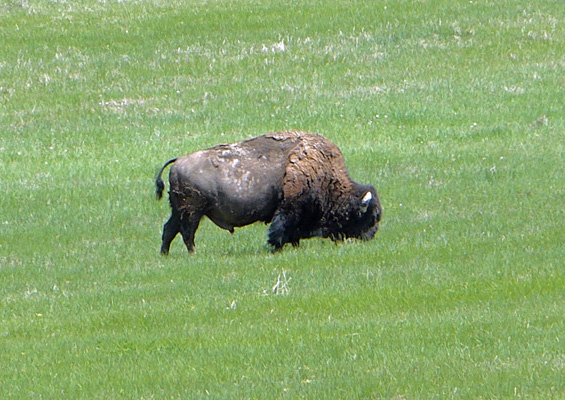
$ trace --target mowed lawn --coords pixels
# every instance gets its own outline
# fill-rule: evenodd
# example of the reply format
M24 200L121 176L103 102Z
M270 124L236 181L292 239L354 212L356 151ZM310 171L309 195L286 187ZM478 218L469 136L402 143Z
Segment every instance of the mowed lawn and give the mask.
M565 399L564 145L565 141L565 2L557 0L374 1L158 0L9 0L0 2L0 366L0 399ZM159 256L161 230L170 213L167 202L154 200L154 176L166 160L207 147L289 128L324 134L341 148L354 180L376 186L385 210L382 225L373 242L310 239L273 255L266 243L266 226L259 224L237 230L233 236L204 219L196 235L197 254L188 256L180 237L173 243L169 257Z

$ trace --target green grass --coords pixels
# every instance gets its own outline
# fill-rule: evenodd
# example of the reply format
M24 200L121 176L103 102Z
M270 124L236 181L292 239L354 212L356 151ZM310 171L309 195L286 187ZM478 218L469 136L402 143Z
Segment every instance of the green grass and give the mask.
M0 366L0 398L249 399L307 398L366 399L565 399L564 143L565 121L565 4L559 1L361 1L352 3L332 1L68 1L10 0L0 3ZM280 129L301 129L326 135L342 149L354 180L376 185L384 207L384 220L374 241L337 244L316 238L273 255L266 246L266 226L256 225L237 230L234 237L205 220L196 234L197 255L188 256L180 239L174 241L169 258L159 256L161 229L169 214L168 204L154 201L153 177L165 160L216 144L236 141ZM271 290L281 278L286 290Z

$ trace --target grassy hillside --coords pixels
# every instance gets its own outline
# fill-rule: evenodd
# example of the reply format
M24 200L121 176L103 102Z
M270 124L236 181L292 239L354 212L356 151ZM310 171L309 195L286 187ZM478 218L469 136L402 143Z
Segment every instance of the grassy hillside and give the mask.
M455 1L180 1L85 1L10 0L0 3L0 366L0 398L141 399L249 398L424 399L565 398L564 140L565 124L565 3L553 0ZM234 237L205 220L196 234L197 255L188 256L181 239L174 241L169 258L159 256L161 229L169 214L168 203L154 201L154 175L168 159L219 143L232 142L284 128L324 133L342 149L353 179L376 186L384 207L383 224L374 241L340 243L315 238L273 255L266 245L266 227L260 224L236 230Z

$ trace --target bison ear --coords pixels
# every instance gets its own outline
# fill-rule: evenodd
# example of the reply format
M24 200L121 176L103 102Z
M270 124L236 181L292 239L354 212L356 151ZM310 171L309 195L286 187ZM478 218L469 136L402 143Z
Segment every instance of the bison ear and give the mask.
M361 208L361 212L364 213L366 212L370 203L372 199L372 194L369 190L364 196L362 199Z

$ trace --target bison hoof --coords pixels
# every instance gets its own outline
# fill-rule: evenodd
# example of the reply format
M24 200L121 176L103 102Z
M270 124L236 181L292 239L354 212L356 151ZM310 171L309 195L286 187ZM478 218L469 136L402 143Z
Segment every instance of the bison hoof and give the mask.
M271 244L269 244L270 250L271 248L272 253L277 253L281 251L282 251L283 246L275 246Z

